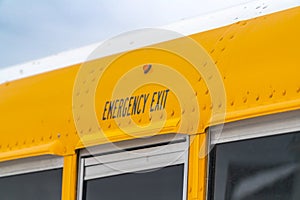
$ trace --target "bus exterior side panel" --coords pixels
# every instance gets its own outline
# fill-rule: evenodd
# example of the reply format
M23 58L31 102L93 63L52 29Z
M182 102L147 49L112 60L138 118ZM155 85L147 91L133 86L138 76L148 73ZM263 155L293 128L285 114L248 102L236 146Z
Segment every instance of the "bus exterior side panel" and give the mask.
M190 124L183 133L191 137L188 158L188 163L182 161L188 168L188 186L185 185L189 200L200 200L206 198L208 162L209 145L206 130L215 125L219 125L219 121L211 121L213 107L226 107L225 126L229 123L286 112L300 110L299 56L300 36L300 6L236 23L215 29L190 35L192 39L202 46L219 71L223 82L226 95L226 105L213 105L207 83L190 66L188 62L155 52L149 54L164 61L173 70L178 72L190 82L194 91L198 106L200 119L198 124ZM105 103L110 104L116 100L111 98L112 83L117 83L122 74L133 69L138 62L146 61L146 57L137 57L133 55L145 55L144 48L140 48L138 52L132 51L128 52L130 59L120 70L108 69L105 78L98 82L108 87L96 87L96 105L88 104L74 105L72 98L78 94L73 89L82 63L75 64L40 74L0 84L1 135L0 144L0 162L6 163L16 159L29 158L44 155L52 155L64 157L62 184L62 200L76 200L76 195L78 160L77 152L85 148L130 140L139 137L147 137L151 135L159 123L148 124L151 120L150 111L131 117L138 126L146 128L136 136L137 129L133 123L128 122L129 117L123 117L119 123L125 126L121 129L111 116L110 120L97 112L96 120L101 126L101 134L89 127L91 118L84 116L74 116L74 106L79 108L94 107L105 110ZM161 135L172 133L179 133L183 113L176 95L165 87L158 84L152 84L138 90L139 94L157 94L163 91L168 95L165 111L167 117L164 125L156 134ZM123 54L117 54L87 62L87 64L104 64L112 58L118 57ZM181 38L150 46L155 48L177 45ZM77 129L76 124L84 120L86 130ZM193 115L191 110L186 112L184 116ZM240 137L237 132L232 138ZM145 74L140 67L141 76ZM87 93L91 91L86 90L80 92ZM132 97L124 95L124 99ZM197 130L191 131L196 126ZM124 129L129 130L129 135ZM194 122L195 118L189 121Z

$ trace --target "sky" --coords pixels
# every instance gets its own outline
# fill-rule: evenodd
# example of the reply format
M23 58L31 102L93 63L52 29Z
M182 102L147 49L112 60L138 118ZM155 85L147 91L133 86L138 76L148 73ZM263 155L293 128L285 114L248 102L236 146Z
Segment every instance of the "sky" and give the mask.
M163 26L177 21L216 11L251 1L252 0L149 0L29 0L25 1L15 0L0 0L0 68L7 67L52 55L64 51L80 47L105 40L125 32L138 29Z

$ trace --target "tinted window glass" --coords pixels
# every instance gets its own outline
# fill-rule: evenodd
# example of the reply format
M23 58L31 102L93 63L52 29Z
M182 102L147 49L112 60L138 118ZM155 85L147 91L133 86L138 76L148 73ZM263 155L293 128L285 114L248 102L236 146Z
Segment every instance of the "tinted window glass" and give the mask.
M3 200L57 200L61 199L62 174L62 169L56 169L54 170L50 170L32 173L18 175L5 177L0 178L0 199Z
M285 200L290 199L300 199L300 194L299 190L300 184L300 134L298 133L287 134L234 142L216 145L213 152L211 153L212 157L211 168L213 172L211 178L214 180L211 186L211 191L213 194L210 199L219 200L252 200L281 199Z
M131 173L102 178L85 181L85 194L83 199L90 200L97 200L101 199L106 200L150 200L182 200L183 192L183 182L184 168L183 164L181 165L171 166L157 170L147 171L149 172Z

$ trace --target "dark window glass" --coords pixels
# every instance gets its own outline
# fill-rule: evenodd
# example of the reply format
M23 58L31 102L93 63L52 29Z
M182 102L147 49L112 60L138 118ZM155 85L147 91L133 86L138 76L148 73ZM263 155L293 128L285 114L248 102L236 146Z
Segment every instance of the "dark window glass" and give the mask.
M148 171L149 172L131 173L125 174L102 178L85 181L85 194L83 199L88 200L97 200L101 199L106 200L182 200L183 192L183 183L184 169L183 165L177 165L156 170Z
M3 200L57 200L61 199L62 174L62 169L56 169L54 170L50 170L38 172L24 174L12 176L4 177L0 178L0 199Z
M210 188L211 198L209 199L220 200L258 200L275 199L279 200L300 199L300 149L300 133L291 133L287 134L267 137L241 141L216 145L212 153L212 157L210 165L212 173L211 175L212 183Z

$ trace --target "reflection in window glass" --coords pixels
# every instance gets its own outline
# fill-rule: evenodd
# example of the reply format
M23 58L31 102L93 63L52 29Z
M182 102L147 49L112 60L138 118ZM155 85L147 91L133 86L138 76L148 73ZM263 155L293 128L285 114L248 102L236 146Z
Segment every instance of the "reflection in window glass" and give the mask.
M157 170L153 170L145 172L124 174L108 177L96 179L85 181L85 193L83 199L88 200L97 200L101 199L108 200L152 200L182 200L183 192L183 186L184 166L182 163L181 165L171 166Z
M0 199L3 200L57 200L61 199L62 174L62 169L57 169L53 170L50 170L31 173L11 176L5 177L0 178Z
M287 134L248 140L234 142L216 145L212 154L212 161L210 166L213 171L212 176L214 180L211 186L211 192L213 192L211 199L218 200L255 200L278 199L282 200L293 199L300 199L300 155L300 133Z

